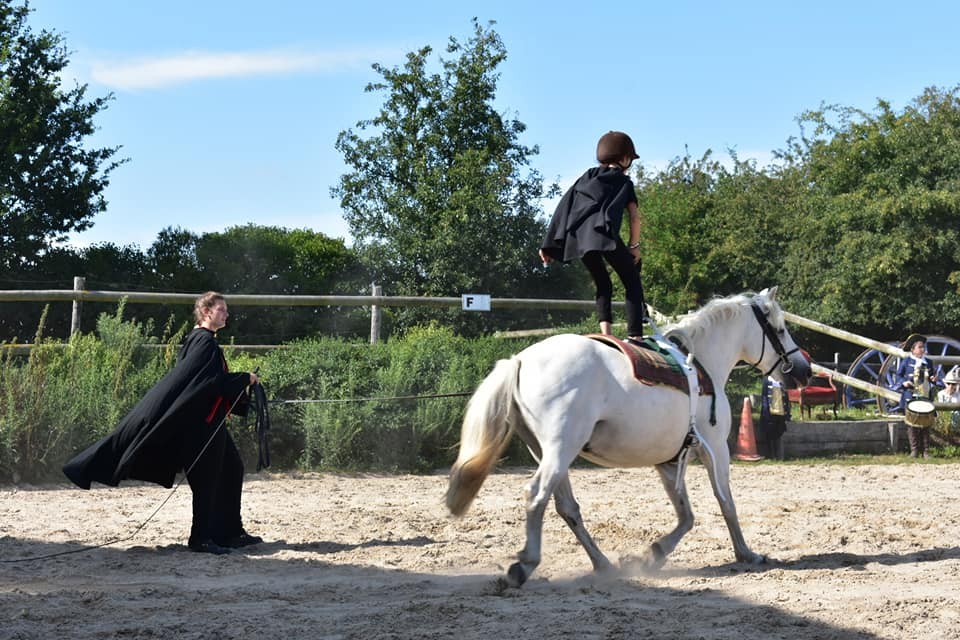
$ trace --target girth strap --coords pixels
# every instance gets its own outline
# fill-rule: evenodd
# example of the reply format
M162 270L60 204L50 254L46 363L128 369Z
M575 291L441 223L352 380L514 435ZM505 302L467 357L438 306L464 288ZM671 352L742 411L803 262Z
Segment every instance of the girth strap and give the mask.
M698 372L698 377L701 384L701 394L705 395L709 393L711 397L711 404L709 420L711 426L716 426L716 394L711 378L697 358L693 355L692 362ZM667 339L676 346L679 351L689 358L690 354L688 349L676 335L671 335ZM708 386L709 392L704 388Z

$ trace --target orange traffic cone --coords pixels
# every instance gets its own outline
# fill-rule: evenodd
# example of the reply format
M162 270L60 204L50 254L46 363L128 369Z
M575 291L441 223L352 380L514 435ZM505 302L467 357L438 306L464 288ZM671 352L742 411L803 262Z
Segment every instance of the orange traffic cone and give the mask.
M739 460L746 461L756 461L764 458L758 454L752 414L752 402L750 397L746 396L744 399L737 444L734 453L734 457Z

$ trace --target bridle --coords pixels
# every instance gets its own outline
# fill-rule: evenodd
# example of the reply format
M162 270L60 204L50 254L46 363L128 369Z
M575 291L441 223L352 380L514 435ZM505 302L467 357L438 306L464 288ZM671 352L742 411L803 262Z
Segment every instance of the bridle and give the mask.
M781 373L785 375L789 374L793 370L793 366L788 357L801 349L797 347L787 352L769 321L767 314L765 314L756 301L751 301L751 309L762 330L764 336L760 356L756 362L749 365L760 372L761 370L758 366L764 357L767 341L769 341L778 356L778 361L762 376L766 377L770 375L779 364L781 368Z

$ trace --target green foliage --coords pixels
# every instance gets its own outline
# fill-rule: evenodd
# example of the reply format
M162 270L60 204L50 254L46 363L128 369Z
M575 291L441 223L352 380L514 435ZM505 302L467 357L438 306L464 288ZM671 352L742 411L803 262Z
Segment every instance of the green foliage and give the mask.
M812 130L812 136L795 142L783 156L789 163L783 174L808 183L803 210L793 221L801 234L787 251L786 278L793 281L791 299L796 301L796 312L809 314L823 322L868 335L903 336L912 331L946 333L960 321L960 186L960 87L949 90L930 88L898 114L882 99L873 113L833 106L805 113L799 122ZM810 272L810 255L817 257L816 274Z
M144 253L135 246L120 247L109 242L79 249L58 247L41 256L29 276L46 282L63 277L65 289L71 287L73 275L85 276L88 289L154 290L196 293L215 289L227 295L234 293L336 295L357 295L367 286L367 278L354 253L341 241L307 229L286 229L252 224L199 235L180 229L167 228L159 234L156 242ZM230 307L231 319L223 335L236 338L244 344L272 344L316 334L361 335L369 332L369 311L358 307ZM0 315L0 337L19 338L34 327L41 306L31 303L12 305ZM137 317L159 324L172 314L187 322L191 312L185 304L137 306ZM113 305L86 301L82 307L81 326L90 326L101 313L110 312ZM48 333L64 336L69 334L70 310L52 314Z
M313 403L280 407L272 421L281 429L302 429L303 452L297 464L310 468L424 471L446 466L452 461L467 396L490 370L497 359L511 355L525 343L489 338L467 339L455 336L451 330L433 327L413 329L403 337L376 345L323 339L298 342L281 351L268 354L262 370L273 397L311 399ZM527 460L519 447L510 454Z
M332 339L306 339L257 357L224 348L232 371L250 371L258 367L270 400L294 401L270 403L272 469L292 468L409 471L424 471L448 466L455 456L463 410L470 394L499 358L508 357L533 341L486 338L467 340L444 328L431 327L412 330L405 337L376 345ZM0 480L59 479L59 469L68 458L111 431L131 407L172 367L187 325L172 333L169 322L160 338L152 336L152 324L122 319L125 309L122 303L114 314L100 316L96 335L76 335L67 343L45 339L40 330L28 359L5 354L0 364ZM257 457L252 418L231 420L229 427L249 468ZM510 460L529 463L530 458L517 439L506 455ZM144 347L160 341L162 348Z
M804 134L777 153L777 163L762 169L734 158L729 168L713 160L709 152L699 159L682 156L656 175L639 175L638 197L644 218L644 278L648 301L665 313L680 313L699 306L711 297L781 284L783 306L795 313L875 339L901 338L913 331L951 335L960 316L960 89L929 89L899 113L882 100L874 113L834 106L806 112L798 119Z
M160 232L155 240L145 253L146 262L149 266L148 271L151 275L150 284L155 287L166 290L200 291L209 290L200 262L197 249L200 239L198 235L181 228L167 227Z
M643 247L644 282L648 299L661 313L680 314L698 308L715 296L729 295L784 283L782 266L784 253L799 238L785 213L791 211L793 187L787 181L757 168L753 162L742 162L732 153L733 167L727 168L708 152L697 160L686 155L671 162L665 170L651 176L640 173L638 184L638 198L644 218Z
M42 321L34 341L34 346L25 362L6 349L0 367L0 479L49 479L58 475L60 467L72 454L111 431L126 412L171 366L184 330L163 336L165 348L143 349L144 344L157 342L150 324L122 321L124 305L120 304L114 316L103 315L98 322L99 336L76 334L67 343L44 337Z
M343 240L330 238L321 233L303 229L288 229L250 224L231 228L221 233L207 233L196 240L196 261L207 289L217 290L225 294L236 293L283 294L289 295L358 294L368 281L355 255L346 248ZM256 308L252 309L233 306L230 312L229 335L243 335L248 343L274 344L319 333L352 334L369 330L368 312L354 308L344 309L333 307Z
M442 73L429 73L431 46L409 53L403 68L373 67L383 80L369 85L366 91L386 94L377 116L358 122L356 128L375 132L365 139L352 129L341 132L335 145L351 169L331 192L340 202L361 256L375 282L383 284L385 294L448 296L469 292L486 292L495 296L532 297L534 292L561 291L569 273L562 270L547 272L540 263L536 252L546 227L540 219L539 201L555 192L555 186L545 191L541 175L527 166L539 148L523 146L519 140L526 126L517 120L504 119L493 105L500 66L507 54L498 34L474 21L474 34L465 44L451 38L446 50L453 58L440 60ZM471 333L486 329L484 315L446 314L441 321ZM393 318L400 328L412 326L425 317L417 309L398 311Z
M654 176L638 175L638 203L643 219L643 230L641 238L645 294L647 301L660 311L667 314L684 313L701 305L703 297L713 291L713 279L719 274L708 271L703 261L711 245L710 239L714 230L710 222L715 204L713 194L717 178L723 174L723 168L707 155L695 161L688 156L672 161L668 167Z
M0 270L17 270L34 264L37 257L70 232L88 228L94 215L106 209L102 193L109 183L108 176L122 161L111 160L119 148L87 149L83 143L95 130L92 118L105 107L112 96L86 100L86 84L64 89L62 75L69 62L67 48L61 35L44 30L36 34L26 23L30 10L29 5L0 0L0 160Z
M299 469L362 470L421 472L447 467L455 457L461 420L468 397L500 358L509 357L540 338L511 340L489 337L470 339L457 336L449 329L432 326L409 330L404 337L376 345L325 338L300 341L258 357L224 347L232 371L251 371L258 367L270 402L272 470ZM168 322L159 338L153 335L152 324L122 319L126 309L121 303L114 314L100 316L96 335L76 335L67 343L44 338L41 324L28 358L15 357L5 348L0 364L0 481L62 479L59 469L72 455L112 431L123 416L173 365L187 326ZM734 425L739 418L743 396L759 393L759 374L745 367L734 371L727 385ZM228 426L249 468L253 468L257 447L252 418L231 420ZM513 438L504 464L532 464L532 459L518 438ZM936 455L955 456L956 433L941 431L945 444Z
M203 234L196 242L196 259L198 266L210 278L215 273L219 290L230 292L255 290L262 293L313 294L343 290L342 278L359 269L354 257L345 246L343 240L330 238L321 233L305 229L293 229L250 224L231 228L223 232Z

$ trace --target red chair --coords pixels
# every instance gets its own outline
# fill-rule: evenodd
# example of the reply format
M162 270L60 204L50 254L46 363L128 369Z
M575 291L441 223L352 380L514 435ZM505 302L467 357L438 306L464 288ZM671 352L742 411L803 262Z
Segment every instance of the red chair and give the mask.
M823 373L814 373L807 386L796 389L787 389L789 402L798 404L800 408L800 415L802 420L805 408L808 416L812 418L812 406L832 405L834 417L836 420L839 392L830 375ZM808 352L802 351L808 361L812 362Z

